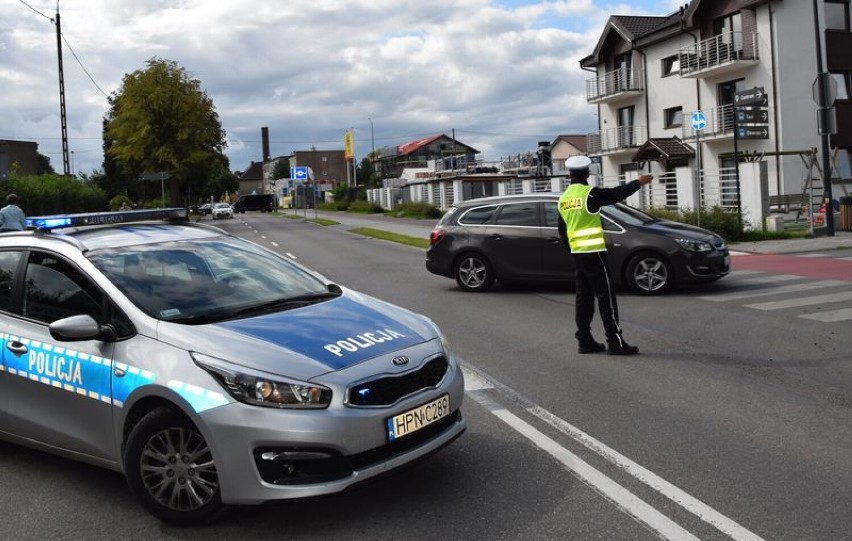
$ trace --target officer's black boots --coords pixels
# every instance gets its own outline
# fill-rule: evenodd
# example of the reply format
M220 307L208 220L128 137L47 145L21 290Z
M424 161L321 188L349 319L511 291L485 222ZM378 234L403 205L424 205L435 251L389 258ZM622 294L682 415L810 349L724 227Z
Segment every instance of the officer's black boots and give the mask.
M600 353L605 351L606 347L604 344L597 342L592 338L585 340L580 340L579 343L578 352L581 354Z
M610 355L634 355L639 353L639 348L628 344L623 340L619 343L615 343L609 342L607 346L607 353Z

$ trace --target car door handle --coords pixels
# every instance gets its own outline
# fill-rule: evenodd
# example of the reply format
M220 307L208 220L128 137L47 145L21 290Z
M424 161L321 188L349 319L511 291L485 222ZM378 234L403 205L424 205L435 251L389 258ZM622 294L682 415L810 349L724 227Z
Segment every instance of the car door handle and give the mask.
M23 355L23 354L27 353L28 349L26 345L19 341L12 341L7 343L7 349L11 351L14 355L19 356Z
M492 234L488 237L494 240L500 240L504 237L500 234L498 234L494 233L496 234Z
M562 243L562 241L560 237L552 237L554 236L547 238L546 241L550 243Z

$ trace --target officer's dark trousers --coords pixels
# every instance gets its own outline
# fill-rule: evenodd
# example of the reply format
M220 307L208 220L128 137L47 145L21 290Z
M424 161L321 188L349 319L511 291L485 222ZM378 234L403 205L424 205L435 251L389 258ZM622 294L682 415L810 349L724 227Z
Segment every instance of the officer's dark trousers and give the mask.
M596 299L608 343L612 345L623 345L622 333L618 321L618 312L616 296L613 289L614 285L607 261L606 251L582 254L574 253L573 258L576 269L576 292L575 315L577 330L575 336L582 343L592 341L591 324L595 311Z

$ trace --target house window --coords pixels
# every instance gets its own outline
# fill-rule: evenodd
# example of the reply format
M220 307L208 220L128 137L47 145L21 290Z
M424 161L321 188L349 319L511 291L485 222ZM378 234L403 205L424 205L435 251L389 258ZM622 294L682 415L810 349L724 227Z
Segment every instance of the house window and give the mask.
M724 46L728 51L723 51L713 52L712 54L722 55L722 58L727 58L726 54L743 51L743 38L742 17L741 13L737 13L714 20L714 36L720 36L721 42L718 42L720 46Z
M683 122L683 112L681 106L669 108L664 110L664 116L665 128L678 128L682 126Z
M635 146L636 140L634 126L634 106L628 106L630 107L618 108L618 148L625 148Z
M849 18L849 0L825 0L824 7L824 12L826 29L850 31Z
M662 76L665 77L676 74L680 73L679 55L673 55L662 60Z

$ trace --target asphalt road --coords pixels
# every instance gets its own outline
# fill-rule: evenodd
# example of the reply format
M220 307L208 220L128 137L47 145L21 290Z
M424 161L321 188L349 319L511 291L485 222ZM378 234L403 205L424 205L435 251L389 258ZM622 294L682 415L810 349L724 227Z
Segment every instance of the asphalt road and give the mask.
M852 306L852 301L822 301L807 306L792 300L827 295L840 300L852 290L852 277L816 289L792 290L789 286L814 284L820 280L775 270L741 270L717 283L652 299L622 293L619 300L626 337L643 351L632 358L577 354L572 336L573 292L570 288L496 288L486 295L460 292L453 281L426 273L421 249L353 235L342 226L325 227L272 215L246 214L218 225L294 258L342 284L428 315L442 327L467 370L467 433L453 445L408 470L346 494L314 500L238 508L220 524L205 528L177 529L165 527L144 513L130 496L119 475L0 443L0 539L279 539L456 539L474 537L492 539L843 539L852 531L852 458L848 452L852 439L852 337L843 323L829 323L804 316ZM765 303L789 303L772 309Z

